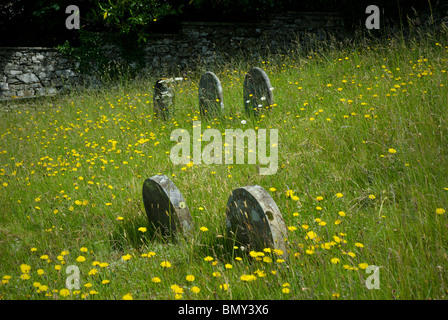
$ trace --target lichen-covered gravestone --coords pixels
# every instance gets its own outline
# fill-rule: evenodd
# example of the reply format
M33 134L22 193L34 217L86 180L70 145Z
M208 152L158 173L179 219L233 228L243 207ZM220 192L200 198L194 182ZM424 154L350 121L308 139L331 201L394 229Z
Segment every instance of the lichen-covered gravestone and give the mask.
M214 73L207 71L202 76L199 82L199 86L198 93L200 112L202 116L215 116L220 114L224 108L223 97L223 92L221 84L219 79Z
M244 81L244 94L243 92L244 100L244 104L246 113L253 114L257 116L262 108L271 106L274 104L273 97L273 88L267 75L265 71L258 67L254 67L249 70L246 75Z
M187 205L181 193L172 181L166 175L156 175L144 181L142 193L145 210L149 221L155 228L159 228L166 235L173 235L175 236L180 233L186 234L193 229L192 219Z
M154 87L153 99L154 109L156 116L165 120L169 119L171 114L173 114L174 110L174 101L175 95L174 88L172 84L175 80L176 81L182 80L182 78L171 78L167 79L161 79L157 81Z
M248 186L235 189L230 196L227 203L226 214L226 226L229 236L234 236L239 243L250 248L249 250L259 251L265 248L279 249L283 251L283 255L287 255L285 239L286 235L286 226L282 216L275 202L266 190L259 186Z

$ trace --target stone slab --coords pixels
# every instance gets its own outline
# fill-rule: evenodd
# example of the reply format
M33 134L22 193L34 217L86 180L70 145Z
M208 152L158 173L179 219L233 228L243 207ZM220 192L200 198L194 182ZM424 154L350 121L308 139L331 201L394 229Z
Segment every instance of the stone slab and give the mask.
M174 113L174 104L175 94L174 89L171 83L164 80L165 79L161 79L156 82L154 89L153 100L154 108L154 112L156 116L164 120L168 120L170 117L170 115Z
M219 79L213 72L207 71L202 76L199 82L198 94L200 111L201 115L205 117L212 116L220 115L224 108L223 97L223 90Z
M172 181L166 175L155 175L145 180L142 191L144 206L150 224L159 229L166 235L173 235L175 236L180 233L185 234L191 231L193 227L193 222L186 202L181 193Z
M265 248L279 249L283 251L283 255L287 255L286 244L284 239L287 235L287 229L281 213L275 202L266 190L259 186L255 185L238 188L233 191L228 200L226 210L226 227L228 235L232 237L236 237L238 243L248 247L248 250L260 251Z
M259 115L260 109L274 105L273 94L273 89L271 85L270 80L265 71L258 67L254 67L249 70L246 75L244 80L243 87L244 104L246 113L250 114Z

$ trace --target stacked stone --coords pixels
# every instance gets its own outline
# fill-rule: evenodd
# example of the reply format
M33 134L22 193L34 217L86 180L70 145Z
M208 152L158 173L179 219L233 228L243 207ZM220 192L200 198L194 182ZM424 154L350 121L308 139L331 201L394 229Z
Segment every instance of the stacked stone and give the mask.
M81 78L74 71L75 65L55 49L43 48L1 48L0 53L0 99L19 97L27 97L49 95L53 95L64 89L68 88L73 84L78 82Z

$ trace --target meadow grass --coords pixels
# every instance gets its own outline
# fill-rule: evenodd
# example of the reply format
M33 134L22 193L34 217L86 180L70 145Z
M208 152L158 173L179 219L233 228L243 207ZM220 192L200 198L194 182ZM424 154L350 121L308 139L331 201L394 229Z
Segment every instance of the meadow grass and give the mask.
M198 107L197 86L201 73L194 72L176 85L176 110L173 118L165 122L154 117L152 99L153 78L130 82L111 89L77 91L53 100L38 101L37 110L21 109L1 114L0 129L0 299L390 299L447 299L448 199L448 138L447 105L448 36L446 32L416 34L407 39L392 35L382 40L365 38L348 46L329 41L312 50L299 50L249 62L241 60L211 68L220 79L224 90L225 114L218 119L201 119ZM202 129L279 129L279 169L275 175L260 176L257 164L174 165L169 158L174 142L169 140L171 132L179 127L192 132L192 122L202 121ZM289 257L284 259L271 250L246 252L225 233L225 211L227 200L233 188L259 184L270 193L279 207L288 228ZM183 194L196 225L192 237L169 241L151 231L142 202L143 181L159 172L167 175ZM245 73L251 66L260 66L266 71L274 88L275 105L255 120L244 113L242 90ZM67 268L71 264L80 268L80 290L66 290ZM367 289L368 265L379 266L380 289Z

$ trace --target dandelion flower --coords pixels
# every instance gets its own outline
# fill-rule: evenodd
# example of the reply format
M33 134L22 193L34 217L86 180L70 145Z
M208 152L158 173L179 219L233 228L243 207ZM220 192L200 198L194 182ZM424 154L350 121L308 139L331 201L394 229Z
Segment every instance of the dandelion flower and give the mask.
M389 148L388 151L389 153L394 154L397 152L394 148Z
M209 256L208 256L203 259L206 261L212 261L213 259L213 257Z
M332 264L336 264L340 262L340 259L336 258L332 258L331 261Z
M193 293L198 294L200 292L200 288L196 286L194 286L190 289Z
M317 234L313 231L309 231L307 234L308 238L312 239L311 240L317 237Z
M200 231L205 232L209 230L207 227L203 226L200 228Z
M150 280L155 283L160 283L161 281L162 280L158 277L154 277Z
M170 287L174 293L178 294L182 294L183 292L183 288L175 284Z
M122 300L133 300L132 294L130 293L128 293L122 297Z
M195 277L192 275L187 275L186 278L187 281L191 281L190 282L195 280Z
M343 194L341 193L336 193L336 197L338 198L342 198L343 196Z
M86 261L86 258L83 256L78 256L76 259L77 262L82 262Z
M225 268L228 269L229 269L233 268L232 264L225 264Z
M25 264L21 264L20 266L21 272L25 274L30 273L28 272L32 269L31 268L29 265Z
M120 258L124 261L130 260L132 257L130 254L127 254L123 256Z
M143 233L145 233L147 230L148 229L144 227L140 227L139 229L138 227L138 231L139 231Z
M372 194L368 196L370 200L371 199L372 200L376 198L375 195Z
M59 290L59 295L63 297L66 297L70 295L70 291L66 288L62 288L64 289Z
M365 269L369 266L368 265L367 263L362 263L358 264L358 266L359 268L364 270Z
M250 275L244 274L240 277L240 280L247 282L251 281L256 280L256 276L251 274Z
M30 279L30 276L27 274L25 273L20 276L20 277L22 280L26 280Z
M275 192L276 190L276 188L272 187L269 189L271 192Z
M171 267L171 263L168 261L162 261L160 265L161 266L165 268L169 268Z
M445 209L441 208L437 208L436 210L436 214L441 215L443 215L445 213Z
M220 289L225 291L228 290L228 284L225 283L219 286Z
M97 274L98 270L99 269L94 268L92 269L88 272L88 275L93 275Z

